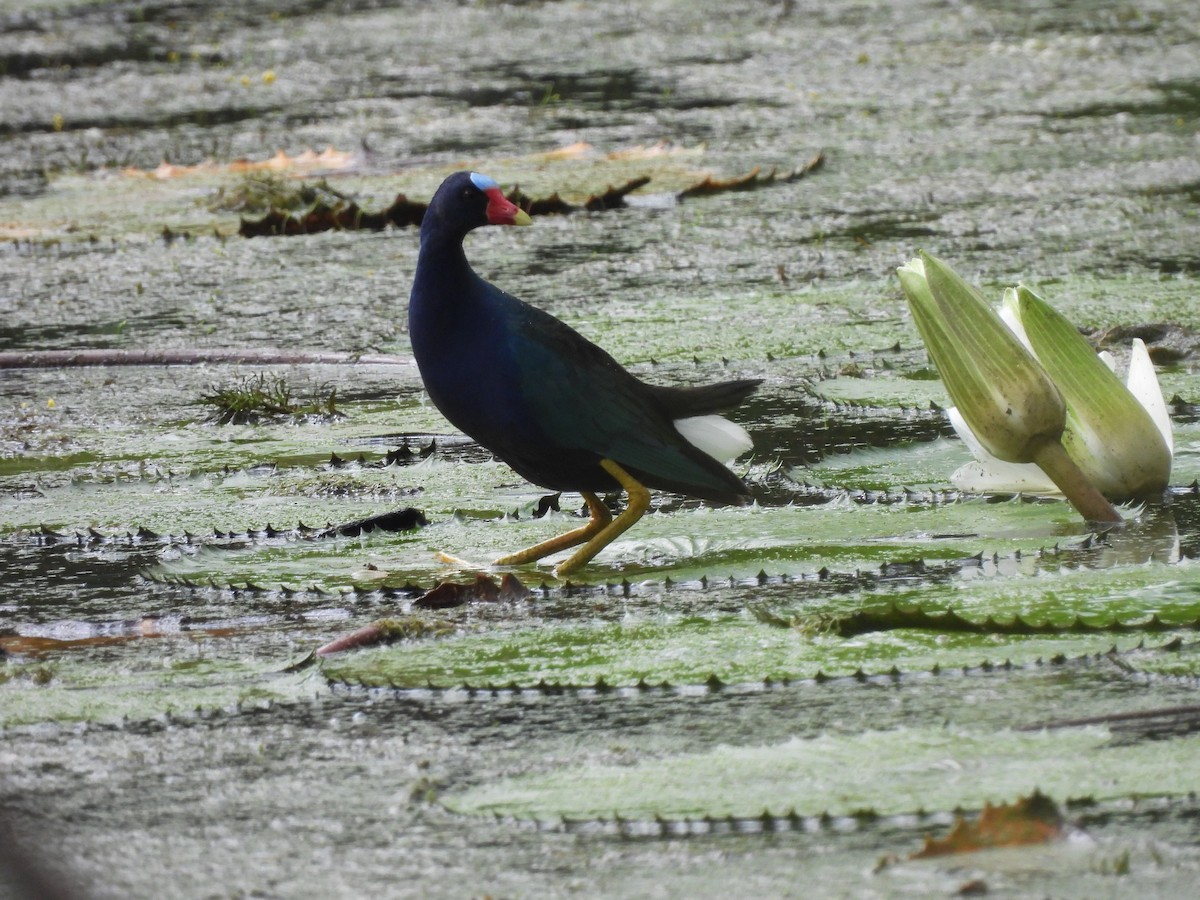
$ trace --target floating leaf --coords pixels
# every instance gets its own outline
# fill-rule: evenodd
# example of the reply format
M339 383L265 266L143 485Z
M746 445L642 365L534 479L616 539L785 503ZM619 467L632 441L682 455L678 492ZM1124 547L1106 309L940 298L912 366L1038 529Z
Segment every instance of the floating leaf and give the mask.
M1055 802L1038 791L1029 796L1020 798L1015 803L995 805L987 803L977 819L970 821L958 816L948 836L939 840L928 836L922 849L911 855L912 860L955 854L975 852L983 849L1040 844L1060 838L1063 833L1064 817Z
M1034 794L1027 811L1011 817L1002 812L990 814L986 828L972 835L976 841L1014 841L1051 833L1057 807L1046 797L1103 799L1140 794L1144 796L1187 795L1198 783L1191 756L1200 746L1200 737L1190 736L1159 742L1112 745L1104 728L1020 734L1001 729L980 733L956 727L928 727L817 735L770 744L720 745L700 753L680 753L621 764L567 766L468 786L442 798L446 806L460 814L512 816L537 820L605 821L615 818L647 821L729 816L743 818L800 816L850 817L858 820L956 809L982 809L994 798ZM751 735L730 735L730 739L753 740ZM1021 820L1032 817L1037 822L1029 827Z
M184 633L220 638L233 636L243 629L227 624L209 626L184 622L177 616L146 616L138 619L118 622L55 622L48 626L22 626L16 633L0 634L0 655L7 655L36 658L67 650L85 650L120 644L140 639L171 637Z
M773 167L764 175L758 167L753 169L745 175L728 179L721 179L710 176L697 183L678 192L677 197L683 199L690 197L713 195L721 193L746 191L774 185L790 183L801 179L819 169L824 164L824 154L818 153L803 165L790 171L781 173Z
M365 212L353 201L331 204L322 200L297 215L274 208L259 220L240 219L239 233L244 237L311 234L331 230L366 230L379 231L389 226L404 227L419 225L428 206L425 202L411 201L401 192L388 208L380 212Z
M422 220L428 203L410 200L401 192L387 209L381 212L365 212L353 201L340 196L331 202L321 198L296 214L290 211L291 203L286 204L287 208L273 208L258 220L241 219L238 233L245 237L310 234L331 230L381 230L389 226L399 227L418 226ZM625 208L626 196L649 183L652 175L640 175L614 187L610 184L605 190L592 192L581 205L570 204L556 191L546 196L532 197L515 188L508 194L508 199L530 215L565 215L585 210L592 212ZM779 173L774 169L764 175L757 168L738 178L722 180L709 176L677 193L678 199L734 191L741 191L794 182L817 170L823 164L823 156L818 154L805 165L786 173Z
M499 584L492 578L481 573L477 575L473 583L466 585L450 582L441 583L415 600L413 605L419 608L432 609L443 609L480 601L487 602L508 601L524 599L532 594L515 575L506 572Z

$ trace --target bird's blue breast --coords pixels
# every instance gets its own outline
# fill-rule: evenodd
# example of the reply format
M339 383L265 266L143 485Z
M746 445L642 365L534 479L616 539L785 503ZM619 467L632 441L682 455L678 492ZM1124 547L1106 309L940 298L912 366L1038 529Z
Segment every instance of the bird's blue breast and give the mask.
M471 274L471 278L460 283L438 285L434 291L416 281L409 309L410 340L425 386L433 402L456 427L486 446L505 440L537 438L538 433L526 401L520 355L515 337L523 304Z

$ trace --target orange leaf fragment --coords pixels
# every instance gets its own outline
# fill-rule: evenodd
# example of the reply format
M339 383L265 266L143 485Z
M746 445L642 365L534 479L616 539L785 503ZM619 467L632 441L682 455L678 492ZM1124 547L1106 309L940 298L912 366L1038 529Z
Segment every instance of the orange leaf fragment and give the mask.
M151 171L134 167L126 167L121 171L128 176L144 176L162 180L180 177L199 172L216 172L225 171L237 173L260 171L303 171L343 169L354 165L354 154L328 147L319 154L309 148L296 156L289 156L281 149L273 156L264 160L237 159L226 164L218 164L211 160L205 160L193 166L171 164L165 161Z
M548 161L555 160L572 160L590 157L595 155L594 146L587 142L580 141L534 155L536 158Z
M1032 795L1018 799L1015 803L996 806L987 804L978 818L970 823L958 816L947 837L940 839L927 837L921 850L911 855L909 859L921 859L953 854L974 852L983 849L1040 844L1057 839L1063 834L1063 817L1055 802L1036 789Z

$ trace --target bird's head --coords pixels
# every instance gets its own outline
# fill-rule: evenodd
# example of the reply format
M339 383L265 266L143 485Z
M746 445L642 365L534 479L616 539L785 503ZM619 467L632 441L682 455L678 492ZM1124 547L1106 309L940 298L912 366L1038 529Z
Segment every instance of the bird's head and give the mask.
M528 214L505 197L496 181L488 176L472 172L458 172L448 177L441 185L430 203L429 212L440 223L464 234L472 229L486 225L529 225L532 221Z

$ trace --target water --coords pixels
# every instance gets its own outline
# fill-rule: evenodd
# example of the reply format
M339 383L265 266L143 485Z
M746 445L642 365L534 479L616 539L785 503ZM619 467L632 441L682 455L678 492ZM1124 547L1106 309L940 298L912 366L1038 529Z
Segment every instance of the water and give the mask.
M761 398L745 412L762 454L752 473L769 515L797 494L764 474L771 460L802 470L837 447L928 441L941 431L930 417L896 410L928 406L937 384L907 378L923 364L891 271L921 245L991 286L1020 278L1050 285L1051 299L1082 326L1171 321L1194 330L1199 56L1191 6L1180 2L956 5L920 2L693 4L667 0L650 4L38 3L0 4L0 350L256 346L407 354L404 309L417 243L412 231L244 240L213 197L240 177L219 165L334 146L354 162L326 176L368 208L384 208L398 191L426 198L447 169L471 165L535 194L593 192L648 170L655 201L628 211L540 219L534 228L473 235L469 253L483 275L568 320L649 379L767 378ZM0 545L6 725L0 749L0 813L73 896L728 896L887 896L952 892L976 875L1000 895L1182 894L1195 879L1194 799L1106 805L1080 818L1090 837L1035 856L973 858L963 866L905 863L871 873L881 855L909 853L950 814L826 822L768 835L715 828L689 838L454 814L438 799L520 775L860 731L966 722L996 731L1068 710L1104 712L1189 703L1193 673L1174 680L1086 664L768 688L549 693L392 692L330 687L314 670L283 671L327 639L396 610L387 595L188 588L144 578L176 545L121 536L144 525L166 536L350 518L416 502L440 522L437 540L463 540L481 556L539 525L524 518L498 535L497 515L531 507L539 492L472 455L439 467L333 471L327 454L385 453L377 436L445 431L410 368L275 369L303 388L336 382L350 421L256 431L205 427L199 396L232 376L223 368L0 371ZM683 535L670 514L643 525L648 545L701 548L700 557L600 571L598 581L631 572L649 584L629 602L554 594L551 611L518 606L447 613L463 629L537 627L549 619L651 620L662 579L706 575L705 533ZM369 540L302 563L304 545L279 539L255 565L307 579L374 561L429 584L426 548ZM823 150L825 167L795 184L674 203L669 196L703 175L800 166ZM725 589L661 598L665 617L744 609L746 588ZM736 560L746 567L849 570L856 564L799 547ZM927 488L956 451L928 443L933 457L902 457L878 477ZM1077 535L1067 514L1023 510L1019 521L1047 544ZM1197 475L1194 424L1182 418L1176 485ZM1196 396L1194 361L1187 355L1163 373L1168 393ZM217 168L166 183L138 174L163 162ZM106 541L31 540L40 521L71 534L94 525ZM673 151L618 164L606 153L663 142ZM583 140L593 155L559 164L538 155ZM1179 501L1180 541L1194 548L1192 505ZM964 541L965 554L1008 550L987 537ZM83 642L46 651L35 641L74 635ZM810 393L868 404L854 415ZM1131 876L1104 874L1128 852Z

